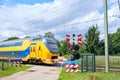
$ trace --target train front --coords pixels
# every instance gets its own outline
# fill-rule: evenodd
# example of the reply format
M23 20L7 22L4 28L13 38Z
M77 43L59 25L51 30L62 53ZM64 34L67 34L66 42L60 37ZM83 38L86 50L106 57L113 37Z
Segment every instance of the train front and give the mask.
M48 50L47 54L46 52L45 60L43 57L42 61L43 63L50 64L58 64L59 63L58 60L59 55L60 55L58 46L55 40L51 38L45 38L42 40L46 46Z

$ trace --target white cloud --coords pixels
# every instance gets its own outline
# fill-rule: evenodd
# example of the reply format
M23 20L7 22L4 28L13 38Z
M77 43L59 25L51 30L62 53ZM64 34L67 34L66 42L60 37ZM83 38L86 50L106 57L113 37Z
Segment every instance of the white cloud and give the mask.
M20 38L24 38L25 37L24 33L17 31L5 30L1 33L0 34L1 35L5 36L4 37L4 38L13 37L11 36L17 37L18 35L16 34L20 34L19 35ZM12 32L12 33L11 34L11 32Z
M75 32L78 33L85 33L89 27L89 26L97 24L100 28L101 33L103 34L103 20L96 21L85 23L73 25L71 25L68 24L73 24L79 22L81 22L94 19L101 18L103 17L103 12L102 15L99 11L98 12L99 8L103 7L103 1L99 0L85 0L87 1L81 0L54 0L54 2L39 4L38 3L34 5L18 4L11 6L1 5L0 8L0 33L0 37L7 37L23 34L24 35L20 37L35 35L41 34L44 35L44 33L50 31L55 33L57 38L59 38L59 39L64 37L66 36L63 36L65 32L69 33L73 31L75 34ZM117 5L111 5L111 7L108 12L110 17L110 15L118 14ZM114 22L118 22L118 19L114 18L111 18L110 21L109 21L111 25L114 25ZM109 4L115 1L112 0L109 0L108 2ZM30 33L29 32L35 32L30 34ZM69 25L69 26L66 26L67 25ZM66 27L64 27L65 25Z

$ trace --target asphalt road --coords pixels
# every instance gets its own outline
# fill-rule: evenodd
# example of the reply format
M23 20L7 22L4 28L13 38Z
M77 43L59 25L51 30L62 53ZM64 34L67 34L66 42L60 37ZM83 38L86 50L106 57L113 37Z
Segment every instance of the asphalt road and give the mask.
M51 65L53 66L41 65L33 65L33 67L25 71L19 72L9 76L2 78L0 78L0 80L58 80L59 75L60 71L60 66L58 65L55 66Z

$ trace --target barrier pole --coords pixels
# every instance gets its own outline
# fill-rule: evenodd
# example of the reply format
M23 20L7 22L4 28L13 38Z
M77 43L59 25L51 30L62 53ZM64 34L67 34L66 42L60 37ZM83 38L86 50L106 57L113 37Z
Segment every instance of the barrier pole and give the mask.
M88 55L86 55L86 71L88 71Z
M92 54L92 72L95 72L95 54Z
M83 72L83 55L81 53L81 72Z
M4 70L4 58L2 58L2 70Z

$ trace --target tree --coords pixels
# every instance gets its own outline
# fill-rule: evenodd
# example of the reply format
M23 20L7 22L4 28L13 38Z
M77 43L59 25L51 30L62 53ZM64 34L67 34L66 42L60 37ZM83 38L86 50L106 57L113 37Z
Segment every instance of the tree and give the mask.
M50 32L46 32L48 33L45 33L44 37L54 38L54 33Z
M26 36L25 38L32 38L30 36Z
M86 51L88 51L88 52L97 54L97 51L99 43L99 37L100 31L99 33L97 25L95 26L90 27L88 31L85 35L85 38L84 43L86 47Z
M120 28L118 28L116 33L113 34L112 39L112 45L114 49L114 53L112 54L116 54L120 53Z
M20 39L19 37L11 37L6 40L5 41L13 40Z
M64 40L63 40L59 43L61 43L60 49L60 53L63 55L68 54L69 53L68 49L66 45L66 41Z
M38 37L43 37L43 36L39 34Z
M104 55L105 53L105 48L104 43L104 39L102 40L100 40L98 45L97 54L100 55Z

